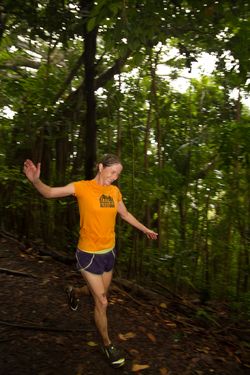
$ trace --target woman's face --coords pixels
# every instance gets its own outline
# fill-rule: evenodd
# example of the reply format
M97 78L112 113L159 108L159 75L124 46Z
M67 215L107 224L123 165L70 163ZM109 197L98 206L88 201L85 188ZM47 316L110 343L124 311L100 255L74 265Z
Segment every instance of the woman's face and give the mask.
M121 164L114 164L110 166L104 167L102 163L100 163L99 166L99 175L102 185L110 185L119 178L119 176L123 168Z

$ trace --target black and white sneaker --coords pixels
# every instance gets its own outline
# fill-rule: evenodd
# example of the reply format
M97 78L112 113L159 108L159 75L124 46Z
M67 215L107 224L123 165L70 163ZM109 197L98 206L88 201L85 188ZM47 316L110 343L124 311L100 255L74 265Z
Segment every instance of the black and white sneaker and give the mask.
M102 349L111 366L115 368L118 368L124 365L125 363L125 358L121 351L112 344L108 345L110 346L102 346Z
M68 304L71 310L76 311L78 308L79 303L79 299L77 298L76 297L74 293L73 288L72 286L68 286L66 289L66 291L68 299Z

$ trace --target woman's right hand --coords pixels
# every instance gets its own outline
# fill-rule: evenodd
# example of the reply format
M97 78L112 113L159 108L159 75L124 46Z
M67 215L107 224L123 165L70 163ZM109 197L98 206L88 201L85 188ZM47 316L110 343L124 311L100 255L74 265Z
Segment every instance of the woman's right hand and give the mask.
M34 183L39 180L40 175L41 163L38 163L36 166L31 160L27 159L24 163L24 165L23 170L26 176L29 180L30 182Z

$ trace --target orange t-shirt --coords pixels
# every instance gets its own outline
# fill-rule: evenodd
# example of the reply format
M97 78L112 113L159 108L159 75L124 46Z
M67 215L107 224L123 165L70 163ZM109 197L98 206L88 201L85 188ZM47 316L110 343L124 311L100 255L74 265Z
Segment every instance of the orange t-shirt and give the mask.
M83 180L78 182L74 182L75 194L78 201L80 217L80 234L78 244L78 249L89 252L96 252L104 250L113 249L115 245L115 226L118 202L122 200L122 196L120 190L114 185L103 186L97 184L96 180Z

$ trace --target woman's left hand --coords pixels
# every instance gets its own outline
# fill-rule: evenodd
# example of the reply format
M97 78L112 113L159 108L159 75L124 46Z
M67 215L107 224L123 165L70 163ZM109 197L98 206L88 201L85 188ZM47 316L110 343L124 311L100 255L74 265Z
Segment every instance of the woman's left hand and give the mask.
M146 236L150 239L156 240L158 235L159 234L149 229L148 228L145 232Z

